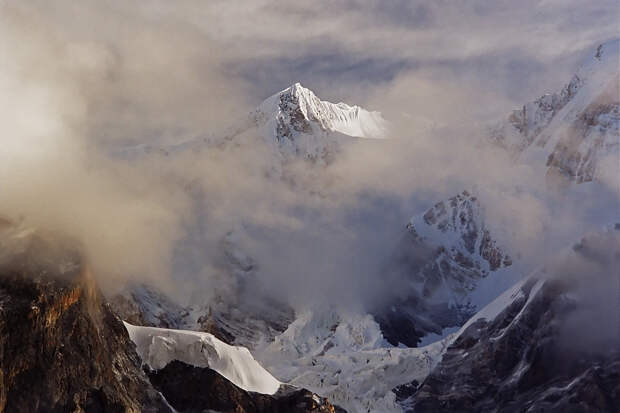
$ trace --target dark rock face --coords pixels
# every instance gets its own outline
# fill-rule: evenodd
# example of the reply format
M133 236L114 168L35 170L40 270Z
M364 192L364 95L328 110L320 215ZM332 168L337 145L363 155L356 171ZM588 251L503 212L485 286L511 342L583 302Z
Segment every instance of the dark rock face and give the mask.
M620 307L617 300L620 282L620 233L615 237L602 237L598 239L586 239L576 246L572 258L552 267L549 272L529 279L520 289L520 294L495 317L489 320L480 319L472 323L448 349L442 360L413 395L402 403L417 413L464 412L617 412L620 405Z
M206 332L214 335L215 337L228 344L233 344L236 338L229 332L221 327L221 322L217 319L213 313L212 309L209 307L206 314L203 315L198 318L197 321L199 331Z
M429 333L440 334L443 328L463 325L475 310L465 308L451 307L446 303L430 304L421 296L412 295L406 299L393 302L389 309L374 314L374 318L379 324L384 338L391 344L396 346L401 343L409 347L416 347L421 339Z
M198 413L210 410L226 413L333 413L345 411L332 405L325 399L321 398L306 390L302 389L284 387L273 396L245 391L236 386L211 369L191 366L179 361L173 361L162 369L148 373L152 383L166 398L173 407L180 413Z
M398 386L392 390L396 397L396 402L406 411L412 409L412 397L416 392L418 388L419 384L415 379L414 381Z
M60 257L54 266L46 262L40 263L30 247L28 252L18 256L0 269L0 412L171 412L164 400L152 387L140 367L141 363L122 323L102 300L99 292L83 266L73 257Z

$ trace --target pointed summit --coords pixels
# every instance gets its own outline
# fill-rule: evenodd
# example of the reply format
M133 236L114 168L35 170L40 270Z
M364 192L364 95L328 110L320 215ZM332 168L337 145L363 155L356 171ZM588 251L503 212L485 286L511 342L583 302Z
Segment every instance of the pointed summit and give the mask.
M268 98L253 112L252 116L268 141L276 145L284 157L294 156L327 163L331 161L343 142L357 138L378 139L385 138L387 133L387 124L379 112L368 111L358 106L350 106L344 103L333 103L321 100L315 93L299 84L298 82Z
M259 137L272 147L279 158L290 159L305 159L325 164L330 163L344 144L362 139L381 139L387 137L388 125L379 112L369 111L358 106L351 106L344 103L333 103L322 100L312 91L297 82L266 99L254 110L238 119L228 128L221 133L189 139L173 145L155 145L145 144L121 148L114 155L129 159L153 153L165 156L186 150L199 151L204 148L234 141L241 142L243 136Z
M352 106L342 103L336 104L319 99L314 92L298 83L294 84L267 99L258 107L257 111L276 117L291 119L293 129L299 132L309 132L309 128L314 124L324 131L337 132L348 136L362 138L385 138L387 126L385 121L379 112L368 111L356 105Z

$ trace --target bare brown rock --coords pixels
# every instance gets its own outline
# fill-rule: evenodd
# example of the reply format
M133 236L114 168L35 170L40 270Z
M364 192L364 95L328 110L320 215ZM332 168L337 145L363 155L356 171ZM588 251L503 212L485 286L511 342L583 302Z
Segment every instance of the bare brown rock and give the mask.
M32 250L0 269L0 412L171 412L162 397L154 390L140 367L141 363L122 323L103 301L102 297L85 267L78 261L71 271L50 271L49 265L40 266Z

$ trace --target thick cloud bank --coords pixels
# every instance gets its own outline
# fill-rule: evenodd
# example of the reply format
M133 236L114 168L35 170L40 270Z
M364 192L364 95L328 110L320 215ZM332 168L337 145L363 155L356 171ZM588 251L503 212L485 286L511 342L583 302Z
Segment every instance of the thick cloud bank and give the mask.
M0 214L15 222L56 232L78 240L102 281L149 279L183 296L208 297L216 287L225 292L229 276L222 253L222 239L233 230L246 253L256 260L263 288L297 302L324 300L359 305L395 289L378 277L409 217L467 188L476 192L485 206L489 223L505 244L535 265L553 248L617 214L618 200L613 190L603 189L596 198L549 191L537 167L513 165L507 154L480 144L481 124L504 116L514 106L561 87L569 78L583 52L616 33L616 2L461 2L457 5L440 2L356 2L291 5L262 1L242 5L225 2L154 2L139 4L123 2L25 2L9 1L0 3L0 118L3 134L0 162ZM363 105L382 111L391 124L391 140L349 145L336 162L321 170L302 162L287 165L286 179L274 178L274 152L252 131L232 144L168 155L158 153L129 160L117 156L119 148L144 144L174 144L202 136L219 136L263 99L299 79L325 99Z

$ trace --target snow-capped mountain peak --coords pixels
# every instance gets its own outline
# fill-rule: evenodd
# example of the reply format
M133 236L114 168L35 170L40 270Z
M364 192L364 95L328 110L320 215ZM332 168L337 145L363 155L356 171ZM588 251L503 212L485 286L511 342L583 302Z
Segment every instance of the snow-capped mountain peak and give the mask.
M274 160L274 167L278 169L281 160L303 159L324 164L332 162L344 144L363 139L382 139L387 137L389 128L380 112L370 111L356 105L351 106L345 103L333 103L321 100L314 92L296 83L269 97L247 114L242 115L229 127L216 135L206 135L184 140L179 143L162 145L142 144L135 146L114 149L111 153L115 156L130 159L151 154L157 154L167 156L181 152L193 151L198 152L207 148L218 147L234 142L243 146L248 145L248 141L241 143L245 139L249 139L249 145L258 137L271 147L279 160Z
M341 102L336 104L321 100L310 90L298 83L291 86L275 94L264 101L250 115L252 121L259 130L262 137L270 144L286 159L304 159L326 163L330 163L344 143L359 139L378 139L385 138L387 134L387 124L379 112L369 111L358 106L351 106Z
M591 79L600 74L604 76L612 76L617 73L619 55L620 53L620 38L610 40L601 44L583 60L576 74L579 77L583 79Z
M399 289L400 296L385 308L379 308L374 314L387 341L395 345L402 343L408 346L423 345L441 337L463 323L472 315L520 278L520 272L514 268L513 261L486 225L484 209L477 197L466 191L436 204L425 212L414 216L406 226L406 230L396 249L393 261L387 271L390 275L406 281L408 292L404 287Z
M257 120L262 120L268 122L275 120L277 137L290 137L295 132L310 133L314 130L313 126L318 126L322 131L337 132L348 136L362 138L384 138L386 134L386 123L379 112L368 111L356 105L351 106L341 102L336 104L320 100L313 91L304 87L298 82L275 94L264 101L256 110Z

